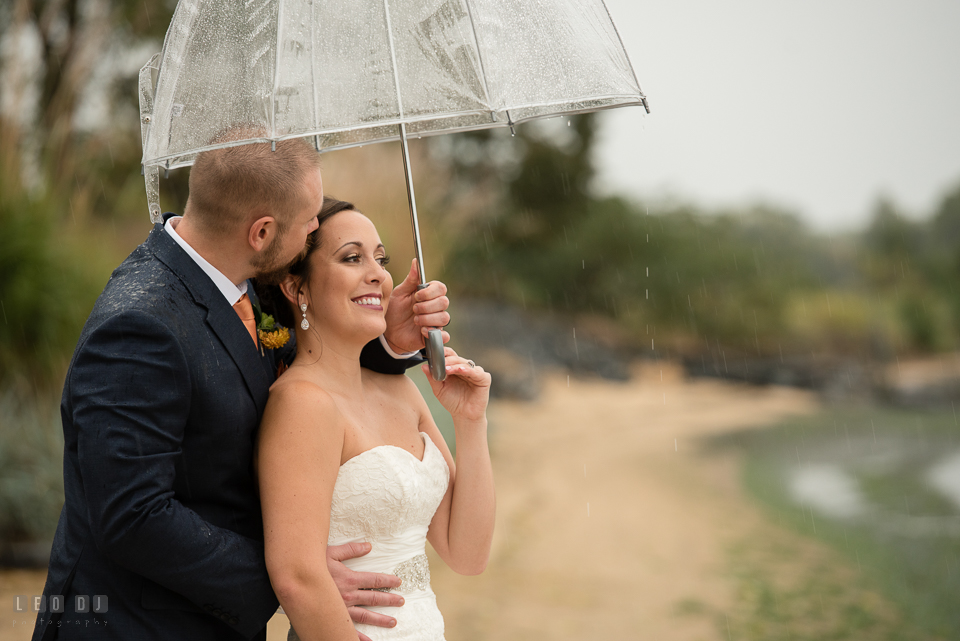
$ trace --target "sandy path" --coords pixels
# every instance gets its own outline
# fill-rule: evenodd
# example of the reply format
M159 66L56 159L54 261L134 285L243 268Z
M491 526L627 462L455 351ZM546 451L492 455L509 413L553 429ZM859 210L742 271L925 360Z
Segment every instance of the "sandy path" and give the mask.
M787 414L812 411L817 405L808 393L782 388L753 388L712 381L682 382L674 369L645 366L629 384L552 379L538 404L500 403L491 412L498 497L497 538L488 571L479 577L457 577L439 561L434 562L434 586L447 622L449 639L705 639L720 638L713 618L678 615L682 603L695 603L704 611L722 611L731 606L733 586L726 568L729 547L770 527L741 491L734 454L699 454L697 438L746 426L767 424Z
M729 547L771 527L743 495L738 478L738 462L732 454L701 454L696 439L750 425L764 425L788 414L815 410L816 403L808 393L782 388L755 388L714 381L682 381L674 368L647 365L627 384L550 378L538 403L499 402L491 408L492 444L498 491L498 525L490 566L481 577L460 577L449 571L439 559L432 558L433 582L451 641L546 638L575 640L608 638L679 639L721 639L712 618L677 614L683 603L701 604L709 611L725 610L732 601L732 585L725 566ZM13 594L31 594L42 588L43 573L7 573L0 577L0 603L11 604ZM29 638L28 630L11 628L8 620L0 629L0 641ZM284 640L286 627L281 615L271 622L270 641Z

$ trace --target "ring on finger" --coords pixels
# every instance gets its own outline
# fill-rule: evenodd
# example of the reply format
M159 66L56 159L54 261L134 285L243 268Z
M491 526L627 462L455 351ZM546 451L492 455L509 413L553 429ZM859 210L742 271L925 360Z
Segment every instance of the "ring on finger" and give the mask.
M467 364L470 368L474 368L476 367L476 363L472 360L468 359L466 362Z

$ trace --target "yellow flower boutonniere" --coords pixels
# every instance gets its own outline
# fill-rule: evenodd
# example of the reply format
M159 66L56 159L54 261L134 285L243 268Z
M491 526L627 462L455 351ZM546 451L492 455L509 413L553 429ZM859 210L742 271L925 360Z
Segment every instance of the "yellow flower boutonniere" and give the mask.
M290 333L288 329L276 323L272 315L262 313L257 305L255 311L257 319L257 325L258 335L261 345L268 349L276 349L284 346L290 340Z
M262 330L258 330L258 334L262 345L268 349L276 349L285 345L290 340L290 334L288 329L277 325L277 329L269 332Z

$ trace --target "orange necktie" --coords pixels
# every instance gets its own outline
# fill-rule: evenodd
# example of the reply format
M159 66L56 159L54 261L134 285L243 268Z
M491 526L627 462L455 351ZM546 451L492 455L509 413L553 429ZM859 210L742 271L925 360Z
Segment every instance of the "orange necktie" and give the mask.
M248 296L245 292L238 301L233 305L233 309L244 324L254 343L254 347L258 347L256 323L255 317L252 305Z

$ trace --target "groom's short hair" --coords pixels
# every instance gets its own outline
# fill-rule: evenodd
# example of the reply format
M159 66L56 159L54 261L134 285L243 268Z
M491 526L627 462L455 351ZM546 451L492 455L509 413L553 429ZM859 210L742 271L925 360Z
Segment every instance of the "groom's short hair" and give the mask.
M203 227L214 232L222 232L234 228L234 224L247 222L253 214L267 214L275 216L281 228L285 228L288 216L302 207L307 196L303 183L307 173L320 167L319 153L302 138L275 142L275 150L270 143L246 143L199 153L189 176L189 193L187 207L190 216ZM257 129L234 127L218 135L211 143L216 144L259 137Z

